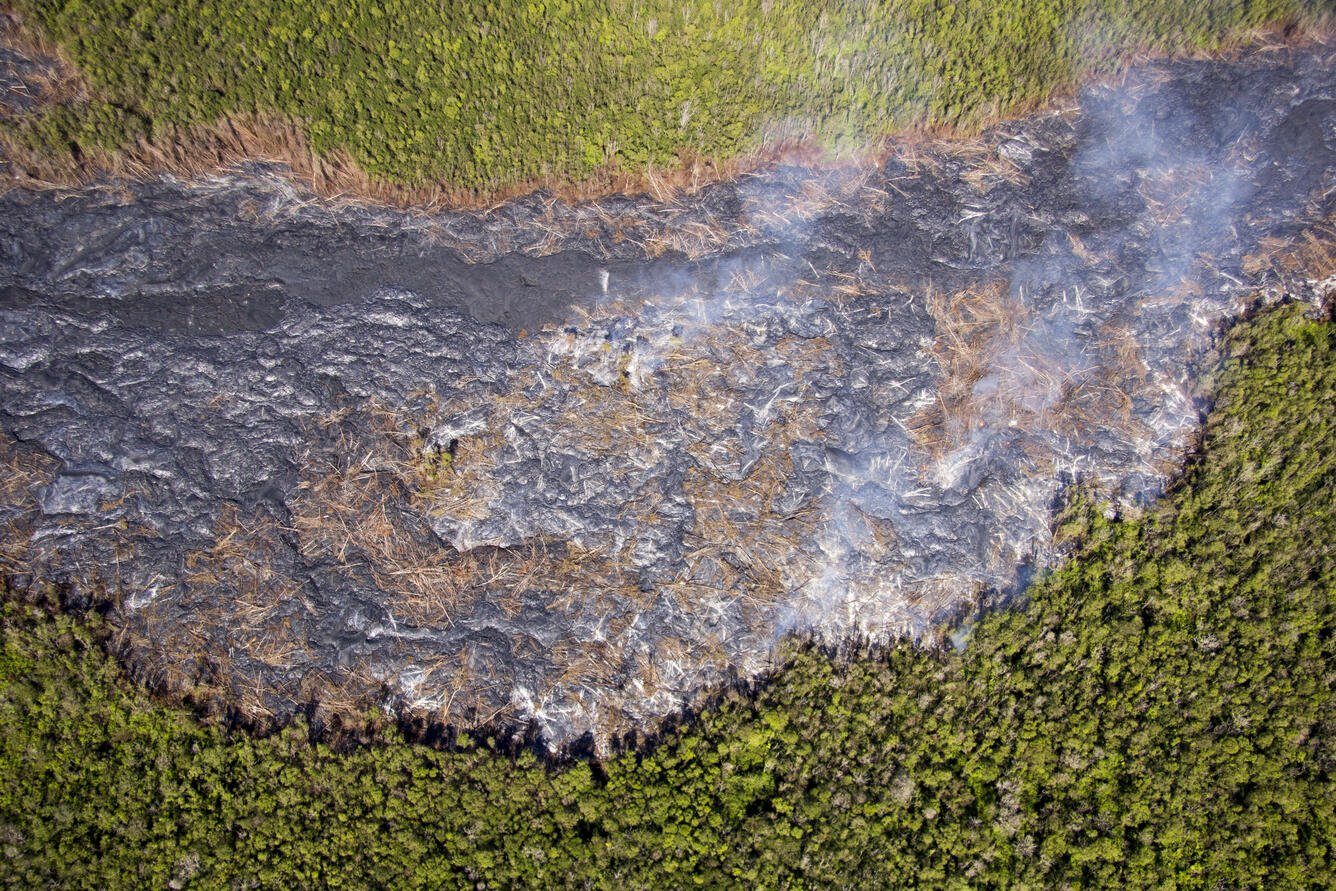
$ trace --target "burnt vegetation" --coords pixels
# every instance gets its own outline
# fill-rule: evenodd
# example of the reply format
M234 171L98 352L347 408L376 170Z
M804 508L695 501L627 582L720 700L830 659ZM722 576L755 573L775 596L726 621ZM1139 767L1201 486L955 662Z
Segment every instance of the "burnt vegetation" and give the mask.
M900 644L841 655L794 644L771 682L720 696L721 702L646 747L602 761L544 765L532 750L492 736L415 731L453 745L452 750L408 745L392 725L353 748L316 741L301 719L262 739L154 702L125 679L102 645L103 622L75 619L8 587L0 662L0 825L9 885L250 887L350 885L400 887L664 887L690 880L756 886L1057 886L1298 887L1331 883L1336 825L1330 792L1335 727L1336 427L1336 327L1289 303L1242 325L1223 345L1214 375L1217 398L1197 460L1162 504L1138 519L1109 520L1102 505L1077 497L1064 513L1057 532L1076 553L1070 563L1033 584L1022 607L978 618L961 653Z

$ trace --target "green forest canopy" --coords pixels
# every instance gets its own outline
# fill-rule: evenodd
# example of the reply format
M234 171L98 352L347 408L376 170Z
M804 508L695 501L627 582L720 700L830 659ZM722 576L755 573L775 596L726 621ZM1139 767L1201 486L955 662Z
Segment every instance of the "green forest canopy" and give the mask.
M297 122L316 152L346 151L372 177L412 187L440 183L484 191L539 178L580 179L612 164L629 170L674 163L682 155L728 160L786 139L810 138L836 150L866 147L894 129L917 124L971 125L1041 99L1075 77L1112 68L1137 51L1209 49L1262 24L1317 20L1320 4L1298 0L970 0L728 0L547 0L423 3L418 0L141 0L15 0L17 9L62 46L92 87L92 100L55 107L21 125L26 142L41 153L87 157L144 142L169 143L190 127L230 116L280 114Z

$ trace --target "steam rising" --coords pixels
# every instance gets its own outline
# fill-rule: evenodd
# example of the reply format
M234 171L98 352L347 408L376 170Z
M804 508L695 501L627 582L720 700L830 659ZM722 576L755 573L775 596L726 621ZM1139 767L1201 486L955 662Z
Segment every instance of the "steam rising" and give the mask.
M1156 498L1200 422L1192 369L1252 288L1243 259L1267 237L1284 238L1331 213L1336 108L1311 104L1333 74L1313 60L1243 82L1226 67L1158 67L1083 96L1082 105L1004 126L977 142L906 147L881 170L771 170L671 208L570 209L570 229L639 233L640 260L555 261L548 269L584 270L583 291L561 321L517 335L440 308L422 282L343 307L296 307L269 329L214 338L156 336L85 312L39 306L6 309L0 339L6 428L62 462L41 496L31 560L80 584L79 566L115 566L127 646L146 674L184 687L203 674L255 695L247 707L264 714L306 697L349 710L368 695L450 724L526 724L555 744L649 726L713 683L763 672L783 635L938 638L950 621L1017 591L1032 570L1053 560L1049 510L1064 488L1083 480L1126 507ZM160 269L117 256L78 261L109 303L135 293L131 267ZM1288 154L1294 128L1322 132L1322 153ZM1274 169L1312 172L1303 189L1274 181ZM446 218L441 232L500 224ZM296 213L282 227L329 226ZM392 227L348 219L374 236Z

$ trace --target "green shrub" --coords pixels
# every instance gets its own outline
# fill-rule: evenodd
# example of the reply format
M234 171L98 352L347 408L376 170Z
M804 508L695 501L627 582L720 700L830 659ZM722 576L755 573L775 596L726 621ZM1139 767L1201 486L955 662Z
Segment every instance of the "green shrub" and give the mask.
M238 0L228 3L169 0L17 0L17 8L64 46L100 98L31 124L31 141L56 152L131 145L141 135L170 141L176 128L233 115L279 113L301 122L316 151L347 150L372 176L407 185L443 183L486 190L545 176L580 179L611 162L632 169L673 163L683 153L722 159L737 157L783 135L805 135L835 147L858 147L911 122L969 125L1039 98L1076 76L1115 65L1134 49L1210 47L1252 26L1315 14L1303 1L1149 0L1129 5L1102 0L821 2L817 0L673 0L535 0L501 4L472 1L447 3Z

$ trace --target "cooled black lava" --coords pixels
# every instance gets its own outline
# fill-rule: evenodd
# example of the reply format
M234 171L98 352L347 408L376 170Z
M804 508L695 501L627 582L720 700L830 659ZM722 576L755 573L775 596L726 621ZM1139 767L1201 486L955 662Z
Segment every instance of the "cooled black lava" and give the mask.
M1336 191L1336 71L1320 54L1298 52L1227 62L1156 63L1081 96L1079 106L1001 126L976 143L907 149L877 172L770 170L668 205L621 198L573 208L537 195L486 213L424 215L308 199L262 166L205 183L163 181L0 196L0 427L57 459L28 548L31 568L83 592L110 591L128 657L147 679L215 691L253 713L284 717L311 701L350 712L369 699L452 723L533 724L553 745L650 724L733 672L756 676L782 633L922 635L1051 559L1047 513L1062 487L1086 478L1128 504L1156 496L1198 425L1192 369L1266 267L1266 249L1332 214Z

